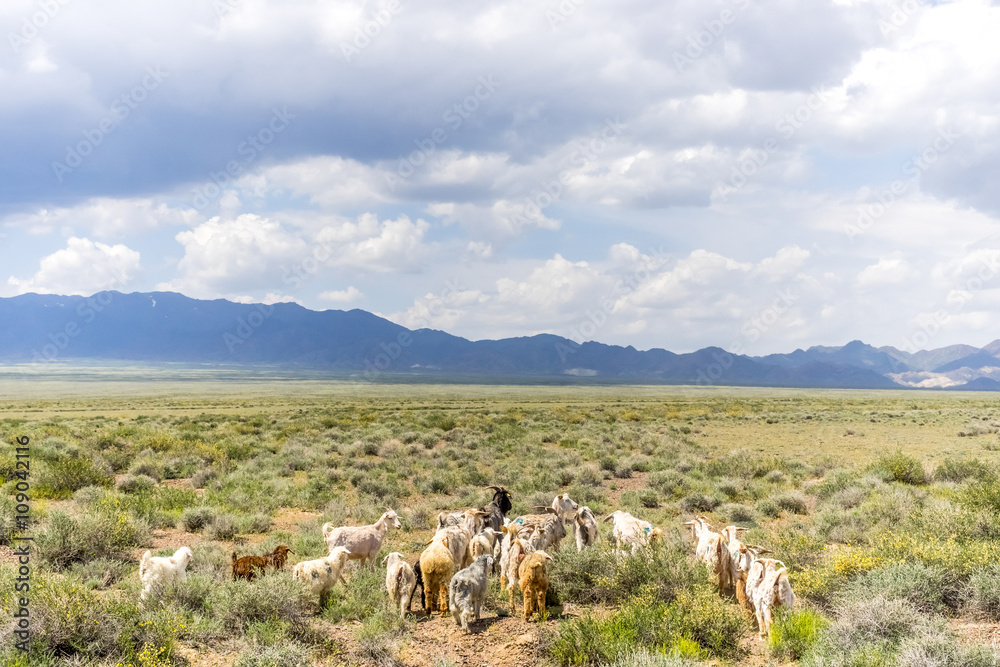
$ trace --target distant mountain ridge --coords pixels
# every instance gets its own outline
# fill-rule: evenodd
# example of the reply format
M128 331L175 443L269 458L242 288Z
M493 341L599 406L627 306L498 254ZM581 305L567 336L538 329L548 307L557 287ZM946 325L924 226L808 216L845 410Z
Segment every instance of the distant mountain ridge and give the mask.
M876 348L856 340L841 347L826 346L758 357L735 355L715 346L682 355L659 348L646 350L589 342L579 344L567 338L549 334L494 340L473 341L437 330L410 330L361 309L313 311L292 303L244 304L221 300L198 300L170 292L136 293L103 292L91 297L28 294L0 299L0 360L9 363L47 363L57 361L90 360L248 365L263 364L327 370L369 380L389 379L401 375L447 379L451 377L535 381L636 382L783 387L893 388L936 387L1000 390L1000 360L988 350L1000 350L1000 339L981 349L962 345L908 354L890 347Z

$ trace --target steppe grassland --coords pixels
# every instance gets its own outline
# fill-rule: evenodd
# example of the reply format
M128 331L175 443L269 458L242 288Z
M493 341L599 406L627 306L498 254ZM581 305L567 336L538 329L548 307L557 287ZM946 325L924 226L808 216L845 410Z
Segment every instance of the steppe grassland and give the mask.
M816 665L840 659L891 665L915 651L943 653L973 665L980 659L947 628L947 619L1000 619L1000 589L991 573L1000 559L1000 487L996 484L998 403L987 394L769 390L720 388L373 385L279 378L146 382L112 372L85 388L74 380L12 381L0 392L0 474L9 475L15 436L31 436L36 553L35 637L29 664L173 664L185 647L211 645L240 653L239 664L387 663L414 625L393 619L377 573L358 572L318 618L285 573L250 584L228 581L228 553L258 553L285 542L303 559L323 555L319 526L326 520L371 523L388 504L401 512L403 531L390 534L384 549L418 554L439 510L484 504L487 484L501 483L515 492L515 513L525 513L563 491L602 514L622 507L667 529L667 539L654 558L619 561L605 548L579 556L564 548L553 569L554 595L582 611L580 618L545 622L538 658L556 664L636 662L634 651L666 649L682 660L743 660L751 627L729 602L711 595L706 573L689 562L691 547L679 524L694 512L707 514L717 527L733 523L751 527L746 541L771 547L790 568L802 611L782 619L772 653ZM137 556L147 547L166 543L165 537L194 546L192 576L155 608L138 608ZM348 648L332 640L321 624L361 620ZM888 636L859 636L885 610L895 613ZM5 497L1 541L9 541L12 505ZM278 638L285 652L269 656L257 648ZM12 589L13 566L4 562L4 591ZM283 521L293 511L305 521Z

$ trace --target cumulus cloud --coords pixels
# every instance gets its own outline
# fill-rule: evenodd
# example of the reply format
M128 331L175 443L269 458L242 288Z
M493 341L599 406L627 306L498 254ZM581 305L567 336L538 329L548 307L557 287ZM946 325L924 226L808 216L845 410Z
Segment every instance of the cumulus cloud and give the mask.
M84 238L70 237L65 248L42 258L39 270L29 279L19 279L13 276L9 277L7 283L18 294L33 292L38 293L72 295L89 295L106 290L124 290L135 280L141 269L139 253L122 244L111 246Z

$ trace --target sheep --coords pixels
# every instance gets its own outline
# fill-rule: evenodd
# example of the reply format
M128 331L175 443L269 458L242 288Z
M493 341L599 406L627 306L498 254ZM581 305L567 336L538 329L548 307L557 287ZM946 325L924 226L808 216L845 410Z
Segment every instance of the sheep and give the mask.
M330 554L326 557L301 562L295 565L292 572L293 579L300 581L307 586L312 594L318 595L320 610L325 607L328 595L338 581L343 581L342 572L351 555L348 549L342 546L332 547Z
M490 486L485 488L494 489L494 495L492 501L480 509L489 515L487 521L490 527L498 534L505 523L506 515L512 510L512 496L503 486Z
M616 542L622 547L629 546L634 554L639 548L647 546L652 542L662 537L662 531L646 521L637 518L625 511L618 510L605 517L604 521L614 521L613 536Z
M277 570L283 568L289 553L294 553L285 545L278 545L273 551L262 556L246 556L238 558L235 552L232 553L232 575L234 581L241 578L251 581L256 577L258 569L262 574L269 565Z
M403 558L403 554L396 552L392 552L383 559L383 564L387 565L386 586L394 605L398 606L401 617L405 616L405 612L409 609L411 597L416 587L416 578L413 569Z
M420 596L422 608L426 611L426 601L425 594L426 590L423 581L422 571L419 558L418 558L412 567L415 579L414 586L409 599L407 607L407 611L411 611L411 606L416 594L416 587L420 586Z
M784 606L791 608L796 600L788 577L787 570L783 563L774 559L758 559L753 564L748 575L747 586L747 594L753 606L759 630L759 636L762 640L769 635L772 622L772 609Z
M387 532L391 528L399 529L402 525L393 509L388 509L374 524L363 526L349 526L335 527L332 522L325 523L322 528L323 535L332 556L334 548L340 546L348 547L350 560L361 560L363 565L367 562L373 565Z
M581 552L584 547L594 545L598 539L599 535L599 528L597 520L591 509L587 506L583 506L578 508L574 517L574 534L578 551Z
M456 573L452 578L449 587L449 608L456 622L466 633L470 632L469 627L469 620L480 620L481 607L488 588L488 570L493 566L493 557L489 555L482 555L474 560L472 564Z
M140 595L140 600L145 600L154 586L163 585L183 581L186 577L186 569L193 556L191 549L185 545L176 550L171 557L161 557L153 556L150 550L145 551L141 558L139 570L140 579L143 585L143 589Z
M449 544L450 536L443 534L434 537L421 555L419 560L426 600L425 609L428 615L439 608L443 615L447 613L448 585L455 570L455 561Z
M564 521L569 521L573 520L578 509L578 504L571 499L566 492L555 497L551 505L552 510Z
M543 551L537 551L525 556L519 567L519 583L523 594L524 614L524 619L528 620L536 612L541 616L546 608L545 602L549 583L546 567L548 561L552 561L552 557Z

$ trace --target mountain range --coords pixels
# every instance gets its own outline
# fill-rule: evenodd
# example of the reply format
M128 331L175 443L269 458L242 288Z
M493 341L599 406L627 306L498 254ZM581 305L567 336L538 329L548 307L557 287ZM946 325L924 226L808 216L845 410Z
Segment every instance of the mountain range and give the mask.
M28 294L0 299L0 360L6 363L45 363L83 361L169 362L220 365L267 365L323 370L374 381L410 378L506 381L624 382L789 387L891 388L931 388L1000 391L1000 339L982 348L960 345L909 352L890 347L876 348L856 340L841 347L822 346L757 357L732 354L715 346L682 355L658 348L647 350L572 340L549 334L494 340L473 341L433 329L410 330L361 309L313 311L293 303L245 304L221 300L199 300L169 292L137 293L103 292L90 297Z

